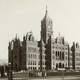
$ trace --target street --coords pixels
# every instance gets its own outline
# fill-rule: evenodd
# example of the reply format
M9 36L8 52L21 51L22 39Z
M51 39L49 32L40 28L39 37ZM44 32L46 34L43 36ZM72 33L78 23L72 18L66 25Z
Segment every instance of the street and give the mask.
M57 77L55 76L55 77L47 77L47 78L30 78L28 80L80 80L80 76L67 76L63 78L62 76L59 76ZM9 80L7 78L4 78L4 79L3 78L0 78L0 80ZM23 80L23 79L18 78L13 80ZM27 79L26 80L27 80Z
M38 79L40 78L36 79L29 79L32 80L80 80L80 77L76 76L69 76L65 77L64 78L62 77L47 77L46 79L44 78Z

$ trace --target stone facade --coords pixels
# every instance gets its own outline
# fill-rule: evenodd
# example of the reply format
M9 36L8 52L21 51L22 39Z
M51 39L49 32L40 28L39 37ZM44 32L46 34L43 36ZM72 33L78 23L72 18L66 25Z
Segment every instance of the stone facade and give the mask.
M47 9L44 17L41 22L41 41L43 41L45 49L44 53L45 55L44 59L45 57L45 66L46 70L52 69L51 68L51 40L50 39L53 33L52 27L53 25L51 18L49 18L48 13ZM41 47L42 47L42 46L41 45Z
M11 62L13 69L14 70L23 70L27 69L32 70L39 70L40 68L39 61L40 63L40 54L39 50L38 43L34 38L32 32L28 32L30 33L27 33L27 35L23 37L23 41L20 41L20 40L16 38L16 39L11 41L10 43L9 41L9 48L8 46L9 51L8 49L9 53L8 57L9 57L8 61Z
M68 66L71 71L72 69L72 57L73 59L71 47L67 48L69 49L68 52Z
M23 65L22 62L22 60L23 56L21 56L22 52L22 48L21 43L19 39L19 38L16 37L15 39L10 42L9 43L8 50L9 52L8 59L9 57L8 62L11 63L13 71L14 70L20 70L21 69L21 65Z
M46 57L45 55L46 64L45 62L46 68L46 70L54 70L60 68L68 68L68 44L64 39L64 37L59 36L55 39L53 38L52 40L53 33L52 26L53 28L53 23L51 19L52 18L49 18L47 10L46 11L45 15L41 22L41 38L45 44L45 51Z
M51 58L52 62L51 60L52 63L51 64L53 65L51 66L53 70L56 69L64 68L68 68L68 44L64 39L64 37L58 36L52 43L52 51Z
M45 15L41 21L41 36L40 41L37 41L35 40L32 32L28 32L26 35L26 36L23 37L23 41L20 41L20 39L16 37L15 39L9 42L8 51L9 55L8 56L8 62L10 62L12 66L12 69L15 70L22 70L26 69L31 70L37 70L41 71L50 70L59 70L63 68L64 69L69 69L80 70L80 47L78 43L77 44L73 43L73 44L70 48L68 42L64 39L65 38L59 35L58 37L54 38L53 31L53 24L52 19L48 16L48 12L46 8L46 10Z
M45 45L43 41L43 40L39 41L38 43L40 54L40 71L43 71L41 70L45 71L46 67L45 62L46 61L45 58Z
M38 44L39 43L35 40L34 39L32 32L31 32L27 34L26 37L26 65L27 69L32 70L39 70L40 66L39 64L40 56Z
M75 70L80 70L80 47L78 43L74 43L73 41L72 50L72 68Z

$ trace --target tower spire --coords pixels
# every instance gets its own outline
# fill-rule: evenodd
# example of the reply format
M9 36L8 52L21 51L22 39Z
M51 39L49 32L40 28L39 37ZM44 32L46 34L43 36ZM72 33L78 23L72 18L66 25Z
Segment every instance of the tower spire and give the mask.
M46 13L47 11L47 3L46 5Z
M48 11L47 10L47 3L46 6L46 16Z

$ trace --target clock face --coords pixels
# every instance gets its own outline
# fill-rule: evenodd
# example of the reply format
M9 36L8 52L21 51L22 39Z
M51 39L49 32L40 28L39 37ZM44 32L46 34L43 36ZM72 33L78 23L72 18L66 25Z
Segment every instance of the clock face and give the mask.
M51 26L48 26L48 29L51 29Z

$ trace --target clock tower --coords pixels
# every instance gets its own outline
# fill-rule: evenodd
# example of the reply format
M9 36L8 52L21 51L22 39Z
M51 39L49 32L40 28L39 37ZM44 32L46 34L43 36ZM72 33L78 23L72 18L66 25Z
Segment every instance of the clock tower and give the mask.
M51 36L53 33L52 27L53 25L51 18L49 18L47 8L46 6L46 10L45 15L41 22L41 38L44 42L46 44L48 40Z

